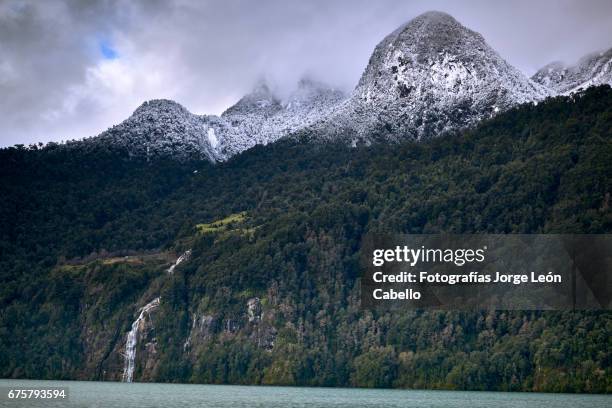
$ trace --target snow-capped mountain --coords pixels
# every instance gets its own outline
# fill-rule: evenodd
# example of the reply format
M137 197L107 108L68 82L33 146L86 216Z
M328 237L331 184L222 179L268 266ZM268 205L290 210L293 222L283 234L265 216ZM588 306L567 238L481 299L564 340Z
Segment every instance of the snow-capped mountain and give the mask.
M346 95L323 84L309 79L304 79L299 82L296 90L284 101L273 94L265 83L259 83L251 93L247 94L220 116L193 114L181 105L171 100L154 100L143 103L128 119L104 132L94 140L105 143L109 142L125 148L132 154L150 157L159 156L171 156L180 158L195 157L206 158L213 162L225 160L234 155L258 144L265 144L273 142L297 130L313 124L323 115L345 99Z
M499 112L521 103L542 99L552 94L548 89L530 80L503 59L485 41L481 35L466 28L449 15L441 12L428 12L415 18L389 35L377 45L367 67L351 97L318 127L326 137L348 137L355 143L360 140L370 142L377 139L396 140L409 138L416 139L435 135L446 130L468 126Z
M608 84L612 85L612 48L602 52L597 52L589 54L580 59L575 65L568 66L560 62L553 62L540 69L532 78L536 82L541 84L560 94L566 94L597 85Z
M154 100L141 105L130 118L100 135L96 140L110 141L124 147L134 154L205 157L213 162L225 160L258 144L267 144L286 136L306 134L315 140L342 140L352 144L382 141L418 140L434 136L448 130L471 126L483 119L522 103L537 101L550 96L601 83L611 83L612 51L586 56L575 67L565 67L557 63L545 67L530 79L508 63L488 45L481 35L465 27L448 14L433 11L422 14L392 32L377 45L362 76L353 92L348 95L310 79L302 79L294 92L284 99L277 96L265 82L260 82L253 90L219 116L192 114L176 102L165 100Z

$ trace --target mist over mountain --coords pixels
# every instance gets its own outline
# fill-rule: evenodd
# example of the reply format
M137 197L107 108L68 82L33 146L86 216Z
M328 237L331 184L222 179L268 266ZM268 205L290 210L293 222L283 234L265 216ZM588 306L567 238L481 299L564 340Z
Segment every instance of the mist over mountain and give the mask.
M221 115L235 130L224 137L224 145L229 156L238 153L258 144L264 145L277 140L315 123L327 115L330 110L346 98L344 93L327 85L308 78L303 78L297 85L296 89L284 100L273 94L265 83L259 83L251 93L246 95Z
M605 51L591 53L583 57L575 65L567 65L561 62L555 62L548 64L539 70L531 77L534 81L547 87L560 94L567 94L586 89L591 86L606 84L612 85L612 48Z

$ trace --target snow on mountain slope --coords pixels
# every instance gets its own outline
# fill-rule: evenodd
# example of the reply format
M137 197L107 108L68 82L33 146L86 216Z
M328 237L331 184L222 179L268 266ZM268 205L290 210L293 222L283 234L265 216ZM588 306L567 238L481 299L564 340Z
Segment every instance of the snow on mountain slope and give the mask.
M128 119L104 132L95 139L100 142L109 142L127 149L132 154L150 157L161 156L172 156L180 158L196 157L205 158L213 162L225 160L232 156L256 145L273 142L299 129L312 124L335 105L347 98L343 93L311 80L304 79L299 82L297 89L286 101L282 101L271 92L265 83L258 84L253 91L242 98L220 116L193 114L178 103L168 100L153 100L142 104Z
M342 92L310 79L303 79L299 81L297 89L284 101L272 94L267 85L259 84L252 93L248 94L222 114L221 118L227 121L234 130L226 140L226 150L232 154L236 154L257 144L265 144L273 142L298 130L314 124L341 102L346 99L346 95Z
M612 48L606 51L588 54L582 58L573 66L567 66L560 62L553 62L540 69L532 78L536 82L548 87L555 92L562 94L567 94L593 86L605 84L612 85Z
M99 135L96 140L102 142L109 142L127 149L130 154L149 157L160 156L174 156L179 158L196 157L204 157L211 161L216 161L223 158L217 150L214 139L210 137L209 131L223 133L226 125L212 117L194 115L181 105L171 100L158 99L145 102L126 120Z
M214 162L225 160L258 144L268 144L286 136L307 134L316 141L341 140L353 144L383 141L419 140L435 136L445 131L469 126L519 104L541 100L549 96L603 83L611 83L612 50L583 58L576 66L567 68L558 63L548 65L530 79L508 63L486 43L481 35L465 27L448 14L433 11L422 14L392 32L377 45L358 84L350 96L310 79L301 80L296 89L287 99L280 99L263 81L220 116L195 115L173 101L157 100L144 103L130 118L100 135L96 140L109 140L127 148L131 153L151 156L202 157Z
M367 67L351 97L331 115L315 127L316 131L324 134L326 138L339 137L351 138L354 143L360 140L369 143L375 140L419 139L435 135L445 130L467 126L518 104L542 99L552 94L548 89L531 81L497 54L485 41L481 35L464 27L451 16L441 12L428 12L415 18L389 35L376 47Z

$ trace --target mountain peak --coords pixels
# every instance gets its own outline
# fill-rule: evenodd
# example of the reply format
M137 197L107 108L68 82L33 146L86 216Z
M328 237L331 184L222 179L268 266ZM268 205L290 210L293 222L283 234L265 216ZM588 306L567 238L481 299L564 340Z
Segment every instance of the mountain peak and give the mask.
M272 97L274 95L273 94L268 83L265 79L260 79L254 84L252 91L247 95L256 95L268 97Z
M345 92L335 89L324 83L316 80L310 77L304 77L299 80L297 87L284 102L284 106L286 110L292 113L298 112L306 115L308 119L304 118L305 121L312 123L315 116L319 117L323 116L330 107L339 103L346 98Z
M318 81L309 76L304 76L299 79L297 89L326 87L326 85L321 82Z
M292 96L298 94L310 93L331 92L337 92L337 90L326 83L315 79L309 76L304 76L298 81L296 89L292 92Z
M219 143L218 139L214 144L211 140L211 128L214 136L214 130L210 118L193 114L180 104L174 101L166 99L154 99L141 104L128 119L100 134L98 139L102 141L108 141L118 146L125 147L131 154L149 157L160 156L172 156L188 158L198 158L205 157L212 162L224 157L215 150Z
M411 138L418 139L435 135L447 130L465 127L517 104L541 99L551 94L546 88L531 81L504 60L486 42L480 34L465 27L453 17L443 12L431 11L414 18L391 33L377 45L351 99L334 119L341 134L357 135L363 139L380 138L386 139Z
M464 53L470 48L481 49L489 48L484 39L480 34L465 27L453 17L446 13L435 11L429 11L414 18L400 27L385 38L379 45L383 45L388 48L411 48L416 57L422 59L429 55L443 52L451 54Z
M431 23L442 23L460 24L454 17L447 13L441 11L433 10L425 12L414 18L411 21L415 22L420 21Z
M446 13L438 11L428 11L412 19L399 27L388 36L395 37L409 36L413 39L422 40L435 38L439 37L448 40L454 40L450 34L459 35L461 36L467 34L471 36L476 36L482 39L480 34L468 29L453 17Z
M134 114L142 114L148 112L170 111L174 111L189 112L186 108L180 104L172 100L166 99L153 99L148 101L143 102L134 112Z
M237 117L243 117L246 115L255 115L263 117L267 117L272 115L279 111L282 107L280 100L273 94L265 80L259 80L255 85L252 91L241 98L237 103L226 110L222 115L223 117L235 120L242 120Z

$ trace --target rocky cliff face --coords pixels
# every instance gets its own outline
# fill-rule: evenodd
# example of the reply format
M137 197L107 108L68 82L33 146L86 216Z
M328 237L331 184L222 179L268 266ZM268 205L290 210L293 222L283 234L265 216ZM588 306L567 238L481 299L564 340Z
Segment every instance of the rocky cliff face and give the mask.
M580 59L575 65L566 65L561 62L554 62L547 65L540 69L532 78L536 82L550 88L553 92L561 94L567 94L588 88L588 87L606 84L612 85L612 48L606 51L598 52L589 54Z
M230 317L223 317L216 313L205 312L194 310L191 315L192 323L187 337L183 344L183 353L186 359L194 363L216 341L228 342L237 340L248 342L261 350L272 351L278 332L275 326L276 311L274 307L268 307L265 314L259 297L248 299L244 307L244 312ZM154 368L150 362L145 361L145 364ZM151 375L155 371L150 370L147 374Z

